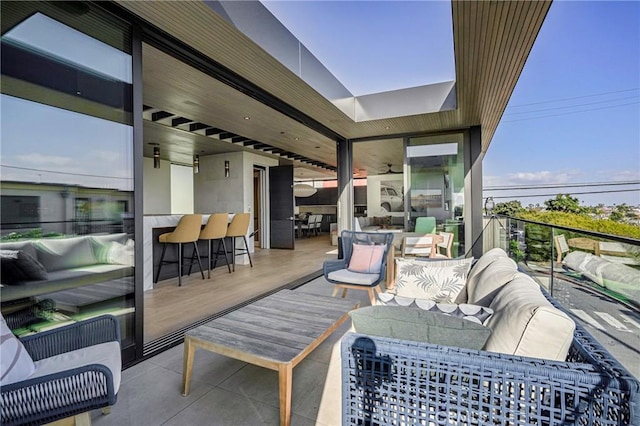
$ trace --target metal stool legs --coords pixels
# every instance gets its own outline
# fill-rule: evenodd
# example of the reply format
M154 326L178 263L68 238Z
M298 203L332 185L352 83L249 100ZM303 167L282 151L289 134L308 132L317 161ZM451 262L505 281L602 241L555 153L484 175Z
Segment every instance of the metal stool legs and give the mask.
M182 285L181 278L183 274L183 250L182 243L177 243L178 247L178 286ZM165 262L164 259L167 243L164 243L162 252L157 273L155 278L154 283L157 283L160 275L161 269L164 263L176 263L174 262ZM197 243L193 241L194 248L194 252L196 255L202 278L204 280L204 275ZM191 258L190 263L190 267L189 274L193 263L193 258Z

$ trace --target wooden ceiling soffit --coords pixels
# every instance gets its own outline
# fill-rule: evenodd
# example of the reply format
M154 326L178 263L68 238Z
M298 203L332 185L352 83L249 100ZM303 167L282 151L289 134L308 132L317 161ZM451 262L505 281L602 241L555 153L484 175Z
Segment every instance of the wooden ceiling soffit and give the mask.
M199 122L178 115L170 112L158 109L148 105L143 105L143 118L148 121L154 122L168 127L177 128L183 131L209 137L221 141L226 141L232 144L237 144L247 148L262 151L268 154L274 155L312 165L325 170L334 172L338 170L336 167L307 157L296 153L290 152L274 146L258 141Z

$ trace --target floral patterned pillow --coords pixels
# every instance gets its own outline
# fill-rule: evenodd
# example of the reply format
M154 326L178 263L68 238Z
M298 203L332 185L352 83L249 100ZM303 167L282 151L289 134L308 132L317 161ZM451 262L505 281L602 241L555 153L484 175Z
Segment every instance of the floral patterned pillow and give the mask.
M396 258L396 295L411 298L432 300L437 303L455 303L456 298L466 285L466 281L473 259L469 258L446 260L425 260L402 258Z

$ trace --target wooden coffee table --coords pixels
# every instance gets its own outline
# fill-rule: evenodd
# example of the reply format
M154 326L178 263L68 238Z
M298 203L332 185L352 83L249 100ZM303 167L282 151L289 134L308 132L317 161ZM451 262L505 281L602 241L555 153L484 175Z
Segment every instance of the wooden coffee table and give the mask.
M188 396L194 360L195 348L201 348L246 362L278 371L279 375L280 425L290 425L291 415L292 370L299 363L342 324L348 319L348 312L359 307L359 302L287 290L283 290L211 321L187 332L185 338L183 368L183 395Z

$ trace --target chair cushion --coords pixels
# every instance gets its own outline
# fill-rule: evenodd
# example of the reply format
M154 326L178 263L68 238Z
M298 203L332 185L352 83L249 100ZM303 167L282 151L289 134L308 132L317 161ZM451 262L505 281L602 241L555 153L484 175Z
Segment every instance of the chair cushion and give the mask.
M327 275L327 279L347 284L354 284L361 285L370 286L374 284L380 280L380 275L377 273L373 274L367 273L360 273L351 271L347 269L343 269L331 272Z
M28 281L47 280L47 272L42 264L35 258L26 251L20 250L3 250L0 250L0 271L2 283L10 285L15 284L19 284Z
M22 344L19 339L15 337L9 328L4 318L0 314L0 385L6 385L24 380L30 377L35 372L35 366L31 357Z
M352 320L354 329L359 333L391 338L416 341L442 345L476 349L481 349L491 334L491 330L479 324L456 317L418 309L408 309L403 307L385 306L370 306L354 310L349 313Z
M454 303L458 295L465 286L468 272L473 258L446 260L433 260L396 258L396 295L419 299L430 299L436 302L449 303Z
M353 243L353 249L347 270L354 272L372 274L378 274L381 268L383 257L386 247L386 245L366 245Z
M108 367L113 376L114 392L118 392L121 379L121 368L122 370L120 344L117 342L106 342L43 359L35 362L35 372L30 378L40 377L87 365L98 364Z
M38 251L38 260L43 264L47 271L53 271L67 269L96 264L97 261L95 257L88 237L76 237L72 238L52 239L43 239L35 243Z
M493 310L487 307L469 304L459 304L437 303L431 300L425 299L417 299L398 296L391 293L377 293L377 305L382 306L401 306L420 309L428 311L435 312L458 317L480 324L485 324L493 313Z
M490 351L546 359L565 361L574 335L575 323L564 313L550 304L539 289L539 285L530 277L519 272L514 279L503 287L493 300L490 307L495 313L486 324L493 332L484 349Z

